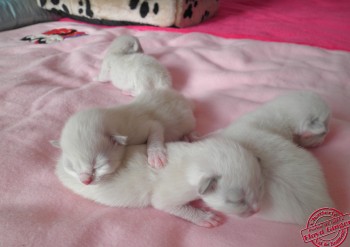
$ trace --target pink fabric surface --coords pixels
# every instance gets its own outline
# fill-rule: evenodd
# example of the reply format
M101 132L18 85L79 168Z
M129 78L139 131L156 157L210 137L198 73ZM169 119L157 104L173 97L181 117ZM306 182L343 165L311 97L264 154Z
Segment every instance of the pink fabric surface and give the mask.
M147 26L127 26L130 28L134 28L138 30L162 30L185 33L192 32L202 32L228 38L245 38L270 41L296 43L333 49L350 51L350 4L348 0L274 0L220 0L220 6L216 16L198 25L181 29L175 28L162 28ZM63 19L63 21L73 21L69 19Z
M108 106L128 103L132 99L110 84L102 84L92 81L97 74L103 55L111 41L120 34L128 33L139 37L145 52L154 56L169 69L173 77L175 88L196 102L197 130L202 134L224 127L241 115L282 93L296 89L309 89L320 93L329 103L334 112L329 135L322 147L311 150L319 160L325 173L330 192L339 210L350 212L350 154L348 150L350 141L350 83L350 53L290 44L245 40L226 39L199 33L180 34L176 33L139 31L121 28L104 29L82 24L53 22L0 33L0 166L0 246L139 246L155 247L174 246L185 247L200 246L204 247L221 246L314 246L303 242L299 231L306 226L276 223L255 218L243 219L228 216L223 225L213 229L202 228L175 217L151 208L141 209L125 209L103 206L82 198L62 186L54 174L54 168L60 151L50 146L48 141L59 137L63 124L70 115L78 110L94 106ZM59 27L74 28L89 35L49 45L37 45L19 40L25 35L36 34ZM350 246L349 236L343 246Z

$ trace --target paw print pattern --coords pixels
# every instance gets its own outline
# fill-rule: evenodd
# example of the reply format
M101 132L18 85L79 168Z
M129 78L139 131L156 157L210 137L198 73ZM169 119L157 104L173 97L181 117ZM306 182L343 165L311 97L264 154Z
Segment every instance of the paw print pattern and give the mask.
M59 0L52 0L50 1L55 7L53 7L50 9L55 10L59 12L60 11L59 6L58 6L57 5L59 5ZM43 7L47 4L47 0L40 0L40 4L42 8ZM58 8L56 8L56 6L57 6Z
M210 13L210 12L206 10L202 16L201 21L202 22L209 17Z
M85 0L85 12L86 16L90 17L91 18L92 18L94 14L91 8L91 5L90 0ZM83 14L84 10L83 8L84 6L84 2L83 0L79 0L79 10L78 10L80 14Z
M196 8L198 5L198 0L186 0L186 4L188 4L188 5L184 13L183 18L190 18L191 20L193 13L193 8Z
M151 8L150 4L146 1L143 1L140 6L139 10L140 14L141 17L144 18L150 13L150 8ZM130 0L129 5L130 9L133 10L137 9L138 6L140 2L139 0ZM156 2L153 7L152 12L156 15L157 15L160 9L159 8L159 4Z
M95 15L94 14L91 8L91 5L90 0L79 0L78 5L79 3L79 7L78 12L80 15L84 15L91 18ZM55 7L50 8L52 9L61 12L65 13L70 14L70 11L68 7L64 3L60 4L60 0L50 0L51 4ZM42 8L43 7L49 2L46 0L40 0L40 4Z
M81 0L77 3L79 4L79 11L78 9L79 14L82 14L83 12L83 7L82 9L83 5L83 4L82 0Z
M40 0L40 6L42 6L42 7L46 5L46 0Z

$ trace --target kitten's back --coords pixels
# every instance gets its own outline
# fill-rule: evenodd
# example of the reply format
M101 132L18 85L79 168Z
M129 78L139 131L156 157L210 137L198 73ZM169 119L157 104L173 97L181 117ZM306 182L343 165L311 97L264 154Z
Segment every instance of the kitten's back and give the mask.
M166 141L173 141L178 139L182 136L194 130L196 124L196 120L193 113L194 107L192 103L177 91L173 89L158 89L150 92L143 93L137 97L133 103L135 105L142 111L149 113L150 117L158 121L163 125L165 130L166 130L164 134Z

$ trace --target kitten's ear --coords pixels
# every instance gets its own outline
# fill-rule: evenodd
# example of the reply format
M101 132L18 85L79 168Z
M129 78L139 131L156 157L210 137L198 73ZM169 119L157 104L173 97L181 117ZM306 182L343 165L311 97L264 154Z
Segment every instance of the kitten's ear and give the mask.
M127 141L128 137L126 136L117 135L113 135L112 138L112 140L121 145L127 145Z
M261 164L261 158L257 156L256 157L256 158L259 164Z
M143 50L141 45L139 41L137 39L134 43L133 48L134 52L137 53L143 53Z
M217 181L221 178L218 176L215 176L211 177L203 177L199 182L198 193L202 195L208 193L212 192L216 189L217 185Z
M144 51L141 45L138 43L137 46L137 52L140 53L144 53Z
M54 147L61 149L61 147L59 141L60 140L50 140L50 144Z

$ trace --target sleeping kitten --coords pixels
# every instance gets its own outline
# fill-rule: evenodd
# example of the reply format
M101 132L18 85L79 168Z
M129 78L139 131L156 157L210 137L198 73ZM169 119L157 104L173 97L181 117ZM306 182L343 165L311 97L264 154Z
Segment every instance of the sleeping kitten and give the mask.
M246 124L256 128L263 129L272 133L278 134L288 139L293 140L299 145L303 147L314 147L319 145L323 142L328 130L328 125L331 114L330 108L322 98L316 93L309 91L297 91L280 96L273 100L265 104L254 111L245 115L238 121L227 128L235 128L235 124L241 124L242 120Z
M163 169L157 170L145 165L147 161L147 149L146 145L127 146L123 160L120 164L112 163L118 167L118 171L105 177L97 184L85 186L68 173L65 168L70 161L62 155L56 167L56 175L67 188L84 197L108 206L121 207L145 207L151 205L156 208L204 227L213 227L219 225L223 219L211 210L190 206L189 202L201 198L208 202L215 209L228 209L230 213L245 217L255 213L262 195L262 176L258 160L247 150L239 145L233 139L222 137L214 137L193 143L180 142L176 143L167 143L168 157L168 164Z
M298 147L290 141L280 136L264 130L255 129L251 127L245 127L243 124L238 127L231 129L230 132L224 131L219 135L229 136L235 140L241 145L252 152L253 155L259 158L264 181L264 195L258 206L260 210L257 216L270 220L290 223L305 224L309 216L317 209L323 207L334 207L334 204L327 190L327 185L321 167L315 158L305 150ZM208 205L227 213L231 212L223 208L217 207L207 200L205 200ZM217 195L214 193L213 199Z
M111 167L115 171L118 166L118 171L103 177L99 183L89 186L84 186L68 173L66 167L70 160L62 156L56 168L56 174L64 185L78 194L95 201L109 206L126 207L144 207L149 205L204 227L215 227L223 221L214 211L191 207L188 203L197 199L201 199L211 208L220 212L246 217L256 215L271 220L292 223L304 224L313 210L326 206L330 207L334 205L327 191L325 182L322 172L316 159L306 151L298 147L281 135L272 133L269 129L259 128L253 122L247 123L242 117L234 127L232 126L195 143L167 143L168 165L162 169L156 170L144 165L147 161L147 149L145 145L125 147L125 155L123 161L111 163Z
M214 135L231 137L244 147L251 151L254 156L259 157L264 183L264 195L259 205L260 209L259 216L272 220L291 223L305 224L310 214L315 210L322 207L333 207L334 203L328 193L325 179L320 166L317 161L311 154L295 145L290 139L286 139L286 133L300 133L300 145L307 146L320 144L324 139L330 112L329 108L316 94L309 92L298 92L279 97L277 100L270 102L253 112L239 119L227 128ZM305 132L311 133L308 137L303 137ZM217 208L207 200L208 205ZM230 212L223 208L219 211Z
M139 94L142 92L152 90L158 88L170 88L172 84L170 75L166 68L162 65L154 58L148 55L142 53L142 48L137 38L129 35L122 35L113 41L107 52L102 64L98 80L101 81L111 80L113 85L123 90L124 94L130 94L134 96Z
M104 176L114 172L116 168L111 163L118 163L122 160L125 147L124 146L128 144L141 144L147 142L147 147L148 161L151 166L157 168L164 166L167 160L167 154L164 142L179 140L179 139L193 131L195 127L195 119L193 113L193 107L189 101L179 93L171 89L159 89L154 91L144 93L140 95L130 104L118 106L113 108L98 108L85 110L77 113L68 119L63 129L58 146L62 149L63 156L70 162L65 162L67 171L76 176L83 184L89 184L93 182L97 182Z

